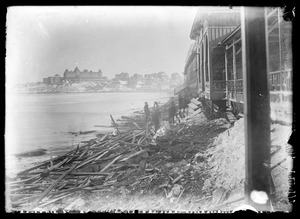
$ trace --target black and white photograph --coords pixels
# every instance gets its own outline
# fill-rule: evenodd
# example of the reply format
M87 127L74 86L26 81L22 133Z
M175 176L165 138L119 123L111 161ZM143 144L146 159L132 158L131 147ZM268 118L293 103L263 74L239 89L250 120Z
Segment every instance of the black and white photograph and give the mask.
M21 212L67 213L71 211L80 213L95 212L125 212L218 213L250 210L256 212L293 212L293 178L293 146L289 142L293 128L293 60L292 41L295 7L198 6L13 6L7 7L6 20L5 89L5 209L6 213Z

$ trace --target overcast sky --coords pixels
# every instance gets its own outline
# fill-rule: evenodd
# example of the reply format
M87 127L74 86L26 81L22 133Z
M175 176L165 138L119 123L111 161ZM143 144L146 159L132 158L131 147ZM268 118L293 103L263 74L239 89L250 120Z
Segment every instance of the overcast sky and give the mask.
M102 7L98 6L86 7L14 7L8 8L7 21L7 38L6 79L8 84L12 82L19 83L42 81L43 77L51 76L57 74L62 76L65 69L73 70L77 65L80 70L88 69L94 71L102 70L104 76L111 78L118 73L123 72L143 74L164 71L169 74L175 72L182 73L187 53L192 40L188 37L198 8L194 7Z

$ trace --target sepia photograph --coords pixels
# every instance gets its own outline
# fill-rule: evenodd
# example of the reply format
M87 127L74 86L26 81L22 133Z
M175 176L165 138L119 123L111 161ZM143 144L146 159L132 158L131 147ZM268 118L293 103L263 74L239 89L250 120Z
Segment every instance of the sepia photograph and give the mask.
M293 128L293 61L292 38L295 7L193 6L12 6L7 8L6 19L5 90L5 209L6 213L19 212L44 212L49 213L86 212L129 212L218 213L250 210L256 212L292 212L293 182L293 147L289 142Z

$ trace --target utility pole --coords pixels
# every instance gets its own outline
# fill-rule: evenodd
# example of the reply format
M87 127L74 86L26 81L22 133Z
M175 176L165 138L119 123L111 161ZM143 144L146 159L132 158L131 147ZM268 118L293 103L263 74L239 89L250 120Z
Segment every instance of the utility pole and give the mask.
M252 206L259 211L270 211L270 187L271 183L270 160L270 105L268 79L268 41L265 29L266 27L264 12L264 7L243 7L241 13L242 56L243 62L244 94L245 129L245 196L247 204Z

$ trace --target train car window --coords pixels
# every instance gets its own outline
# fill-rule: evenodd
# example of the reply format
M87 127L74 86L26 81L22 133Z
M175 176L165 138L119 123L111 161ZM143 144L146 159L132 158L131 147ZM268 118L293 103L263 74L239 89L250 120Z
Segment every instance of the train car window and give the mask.
M227 52L227 76L228 80L234 80L233 71L233 47L229 47L231 48L227 49L226 54Z
M213 50L212 57L212 64L213 76L213 80L216 81L225 80L225 78L224 71L225 67L224 50L221 48L216 48Z

